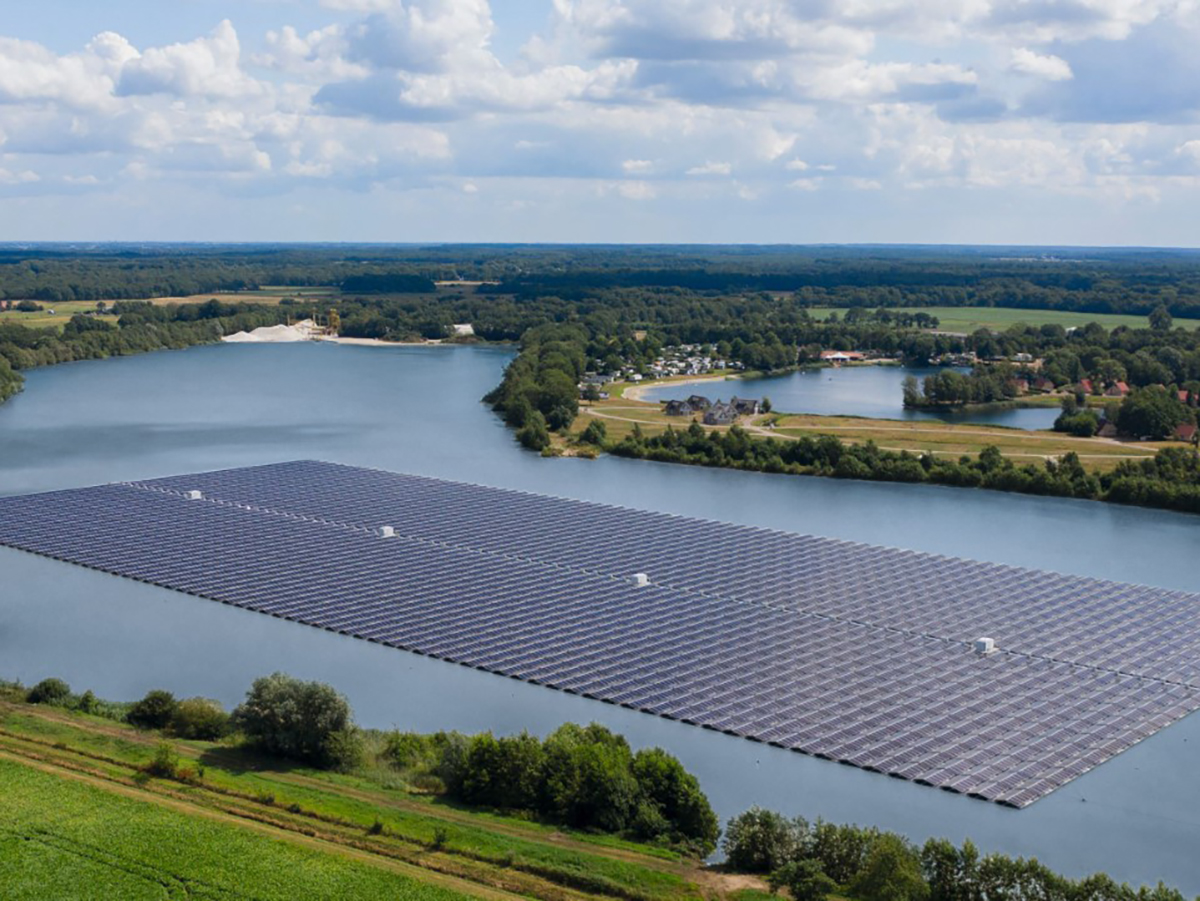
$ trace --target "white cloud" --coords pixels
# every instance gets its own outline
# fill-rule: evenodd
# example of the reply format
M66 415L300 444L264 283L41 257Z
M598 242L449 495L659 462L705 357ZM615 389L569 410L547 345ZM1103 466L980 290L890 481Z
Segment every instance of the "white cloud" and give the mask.
M727 162L719 162L709 161L702 165L692 167L686 170L686 174L690 176L727 176L731 174L733 168L731 163Z
M209 36L161 48L148 49L140 57L132 58L123 66L117 88L119 94L132 95L161 93L187 97L202 96L230 98L261 93L264 89L263 85L245 73L241 67L241 48L237 33L230 21L225 19Z
M13 171L4 168L0 168L0 185L22 185L33 184L41 181L41 177L35 172L31 170Z
M650 172L654 167L654 163L649 160L633 159L623 160L621 167L626 173L635 174L641 174Z
M1073 75L1070 65L1061 58L1050 54L1043 55L1023 47L1013 49L1010 65L1011 69L1021 74L1033 76L1050 81L1060 81L1072 79Z

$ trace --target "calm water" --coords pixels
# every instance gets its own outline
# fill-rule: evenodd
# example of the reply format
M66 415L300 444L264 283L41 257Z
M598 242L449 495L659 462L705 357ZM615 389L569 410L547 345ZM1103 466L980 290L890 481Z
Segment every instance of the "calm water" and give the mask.
M31 491L307 457L339 461L665 511L1190 590L1197 588L1194 573L1200 518L1092 504L938 488L771 476L617 460L544 460L522 451L477 399L497 381L510 353L485 349L354 348L325 345L228 346L50 368L31 373L26 393L0 408L0 493ZM973 839L985 849L1035 856L1073 875L1100 869L1136 883L1164 879L1191 894L1200 893L1200 717L1190 717L1023 811L1015 811L378 646L0 548L0 676L32 681L52 673L113 698L134 698L154 686L236 702L252 677L278 669L331 682L349 695L363 725L546 732L565 720L600 720L627 734L635 745L662 744L697 772L723 819L755 803L812 817L877 824L922 840L931 835Z
M950 422L991 424L1023 429L1046 429L1051 427L1059 412L1057 408L1025 409L1001 407L985 407L964 411L914 411L903 408L903 380L908 374L923 379L940 371L936 368L889 366L852 366L796 372L763 378L730 380L720 383L662 386L645 391L643 399L650 401L684 399L696 393L727 400L732 395L758 398L769 397L775 410L788 412L900 419L934 419Z

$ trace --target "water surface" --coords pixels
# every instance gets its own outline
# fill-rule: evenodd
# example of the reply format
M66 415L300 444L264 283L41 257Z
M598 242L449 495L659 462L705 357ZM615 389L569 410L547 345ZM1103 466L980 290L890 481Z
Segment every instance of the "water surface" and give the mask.
M0 494L33 491L301 458L317 458L682 514L1194 591L1200 519L1152 510L917 485L881 484L745 473L616 459L550 461L522 451L479 398L498 381L511 351L474 348L364 348L306 344L206 347L32 371L24 393L0 408ZM877 824L921 841L932 835L974 839L983 849L1035 856L1057 869L1076 875L1100 869L1136 883L1164 879L1193 895L1200 892L1200 717L1190 717L1024 810L1016 811L410 654L17 552L0 548L0 676L31 681L53 674L112 698L133 698L156 686L236 703L252 678L277 669L334 683L349 696L363 725L547 732L565 720L602 721L628 735L635 746L662 744L695 770L723 819L755 803L814 818Z
M921 380L939 372L939 368L872 365L798 371L782 375L699 384L658 385L645 391L641 398L652 402L686 398L695 393L726 400L733 395L756 398L769 397L776 411L829 415L844 415L907 420L937 420L949 422L999 425L1023 429L1050 429L1059 412L1058 408L1018 408L1001 405L931 411L905 409L903 405L903 380L910 374Z

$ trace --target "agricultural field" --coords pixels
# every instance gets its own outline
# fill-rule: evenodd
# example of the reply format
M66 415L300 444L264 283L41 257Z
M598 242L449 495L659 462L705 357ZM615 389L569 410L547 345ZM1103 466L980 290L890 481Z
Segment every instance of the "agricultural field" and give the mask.
M986 446L995 446L1018 464L1058 458L1073 450L1087 470L1099 472L1110 470L1123 460L1149 459L1164 446L1183 446L1176 442L1128 442L1097 438L1078 438L1051 431L1033 431L975 424L951 424L925 420L912 421L800 414L775 413L753 417L744 417L740 425L755 437L785 440L832 435L849 444L873 441L883 449L958 458L963 455L977 456ZM570 438L554 437L561 450L572 453L574 441L594 418L604 422L610 441L619 441L639 426L645 435L659 434L669 427L684 429L690 426L693 418L666 416L661 405L624 398L625 385L613 385L609 400L581 404L581 414L572 426ZM703 427L714 431L723 427Z
M162 306L171 304L204 303L215 298L225 303L254 303L266 305L276 305L287 296L301 300L329 297L336 289L319 289L323 293L316 293L318 289L262 289L237 293L217 292L185 297L164 297L149 299L151 303ZM15 322L34 328L61 327L74 315L98 309L95 301L69 301L65 302L40 302L44 309L40 311L26 312L11 310L0 311L0 322ZM116 316L109 315L102 317L105 321L116 323ZM108 309L117 301L105 302Z
M150 776L150 763L163 748L160 737L114 722L54 708L0 701L0 881L0 895L7 899L73 897L80 884L95 888L86 897L235 899L398 898L408 901L447 901L467 897L511 901L522 898L544 901L720 901L743 884L723 885L720 876L669 851L459 807L408 788L394 772L339 775L260 758L240 747L193 741L172 740L173 774Z
M1002 331L1015 324L1022 323L1029 325L1058 324L1065 328L1080 327L1094 321L1110 330L1119 326L1134 328L1148 328L1148 318L1143 316L982 307L915 307L911 308L896 308L896 312L922 312L939 318L939 331L968 334L981 328L997 331ZM812 308L808 311L813 318L825 319L835 312L843 316L846 310L830 308ZM1174 326L1192 330L1200 328L1200 319L1175 319Z

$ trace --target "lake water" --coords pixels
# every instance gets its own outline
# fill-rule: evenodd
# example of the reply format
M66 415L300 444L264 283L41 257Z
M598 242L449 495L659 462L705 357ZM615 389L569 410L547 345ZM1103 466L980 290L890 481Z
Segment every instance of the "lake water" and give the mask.
M1022 429L1050 429L1059 413L1058 408L975 407L969 410L906 410L903 405L903 380L909 374L921 379L939 372L938 368L871 365L808 370L754 379L734 379L704 384L683 384L656 386L644 392L642 399L652 402L686 398L694 393L727 400L732 395L756 398L769 397L775 410L786 412L914 420L934 419L947 422L990 424Z
M219 346L55 367L30 373L26 392L0 408L0 493L25 492L301 458L316 458L689 515L1194 591L1200 518L1092 503L950 489L754 474L615 459L549 461L521 450L479 399L498 379L511 354L505 350L469 348L364 348L308 344ZM244 611L0 548L0 676L30 682L52 674L111 698L135 698L154 686L236 703L253 677L276 670L330 682L348 694L364 726L546 732L566 720L601 721L626 734L635 746L662 745L696 772L723 820L755 803L812 818L875 824L921 841L932 835L974 839L983 849L1033 856L1070 875L1102 870L1134 883L1164 879L1194 896L1200 891L1200 716L1189 717L1023 811L1016 811Z

